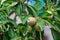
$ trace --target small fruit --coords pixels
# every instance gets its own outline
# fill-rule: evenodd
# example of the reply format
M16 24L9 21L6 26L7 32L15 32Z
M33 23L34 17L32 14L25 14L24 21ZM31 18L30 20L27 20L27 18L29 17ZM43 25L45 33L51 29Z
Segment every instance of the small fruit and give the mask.
M29 17L27 21L27 23L31 26L32 26L36 23L36 19L33 17Z
M0 35L4 34L2 33L4 32L0 32Z
M37 23L35 26L35 29L36 31L40 31L40 27Z
M32 27L30 25L27 30L29 32L27 33L32 33Z

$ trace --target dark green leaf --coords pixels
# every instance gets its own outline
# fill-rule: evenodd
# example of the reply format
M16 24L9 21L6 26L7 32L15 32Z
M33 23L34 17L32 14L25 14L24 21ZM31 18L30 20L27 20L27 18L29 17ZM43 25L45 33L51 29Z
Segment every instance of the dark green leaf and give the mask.
M60 40L60 33L59 33L53 29L51 29L54 40Z

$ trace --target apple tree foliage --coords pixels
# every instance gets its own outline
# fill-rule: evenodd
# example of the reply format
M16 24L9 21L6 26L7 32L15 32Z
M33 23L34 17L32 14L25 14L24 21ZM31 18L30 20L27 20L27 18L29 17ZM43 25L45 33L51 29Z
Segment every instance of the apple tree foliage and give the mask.
M0 0L0 40L43 40L44 30L45 26L47 26L47 25L51 27L50 30L51 28L52 35L54 40L60 40L60 1L58 0Z

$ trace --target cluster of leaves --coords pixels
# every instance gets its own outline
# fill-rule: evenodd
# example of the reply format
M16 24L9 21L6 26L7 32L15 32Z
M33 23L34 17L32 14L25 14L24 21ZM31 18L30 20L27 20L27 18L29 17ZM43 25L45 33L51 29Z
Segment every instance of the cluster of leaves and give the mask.
M46 26L46 24L52 27L51 27L53 31L52 31L53 37L54 37L54 40L60 40L60 38L55 38L60 35L60 34L58 35L58 33L60 33L60 27L59 26L60 26L60 15L59 15L59 12L60 10L59 10L59 7L60 5L58 3L57 6L54 6L55 4L52 3L56 3L54 1L46 1L46 0L44 0L45 3L44 3L44 5L40 1L37 0L35 0L36 3L32 6L28 4L29 1L27 0L27 3L25 3L26 0L3 0L4 1L0 0L0 40L42 40L42 37L43 37L43 31L44 31L44 28ZM35 25L31 26L27 23L27 21L29 17L33 17L34 18L37 19L37 22L35 23ZM12 19L10 17L11 14L15 13L15 17ZM21 21L18 21L18 24L16 19L16 17L19 17L19 20L21 20ZM38 27L36 27L38 25ZM42 5L43 5L43 6ZM44 6L44 7L43 7ZM42 12L41 11L42 11ZM41 12L41 13L40 12ZM32 22L33 23L33 22ZM36 26L35 26L36 25ZM36 28L35 27L36 27Z

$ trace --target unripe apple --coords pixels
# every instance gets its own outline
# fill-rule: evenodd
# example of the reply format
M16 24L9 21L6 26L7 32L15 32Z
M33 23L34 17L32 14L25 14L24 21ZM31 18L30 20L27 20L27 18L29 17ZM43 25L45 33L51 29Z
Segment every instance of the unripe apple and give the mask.
M39 25L37 23L35 26L35 30L38 31L42 30L41 29Z
M36 23L36 19L33 17L29 17L27 21L27 23L31 26L32 26Z
M32 33L32 27L30 25L27 30L29 32L27 33Z

